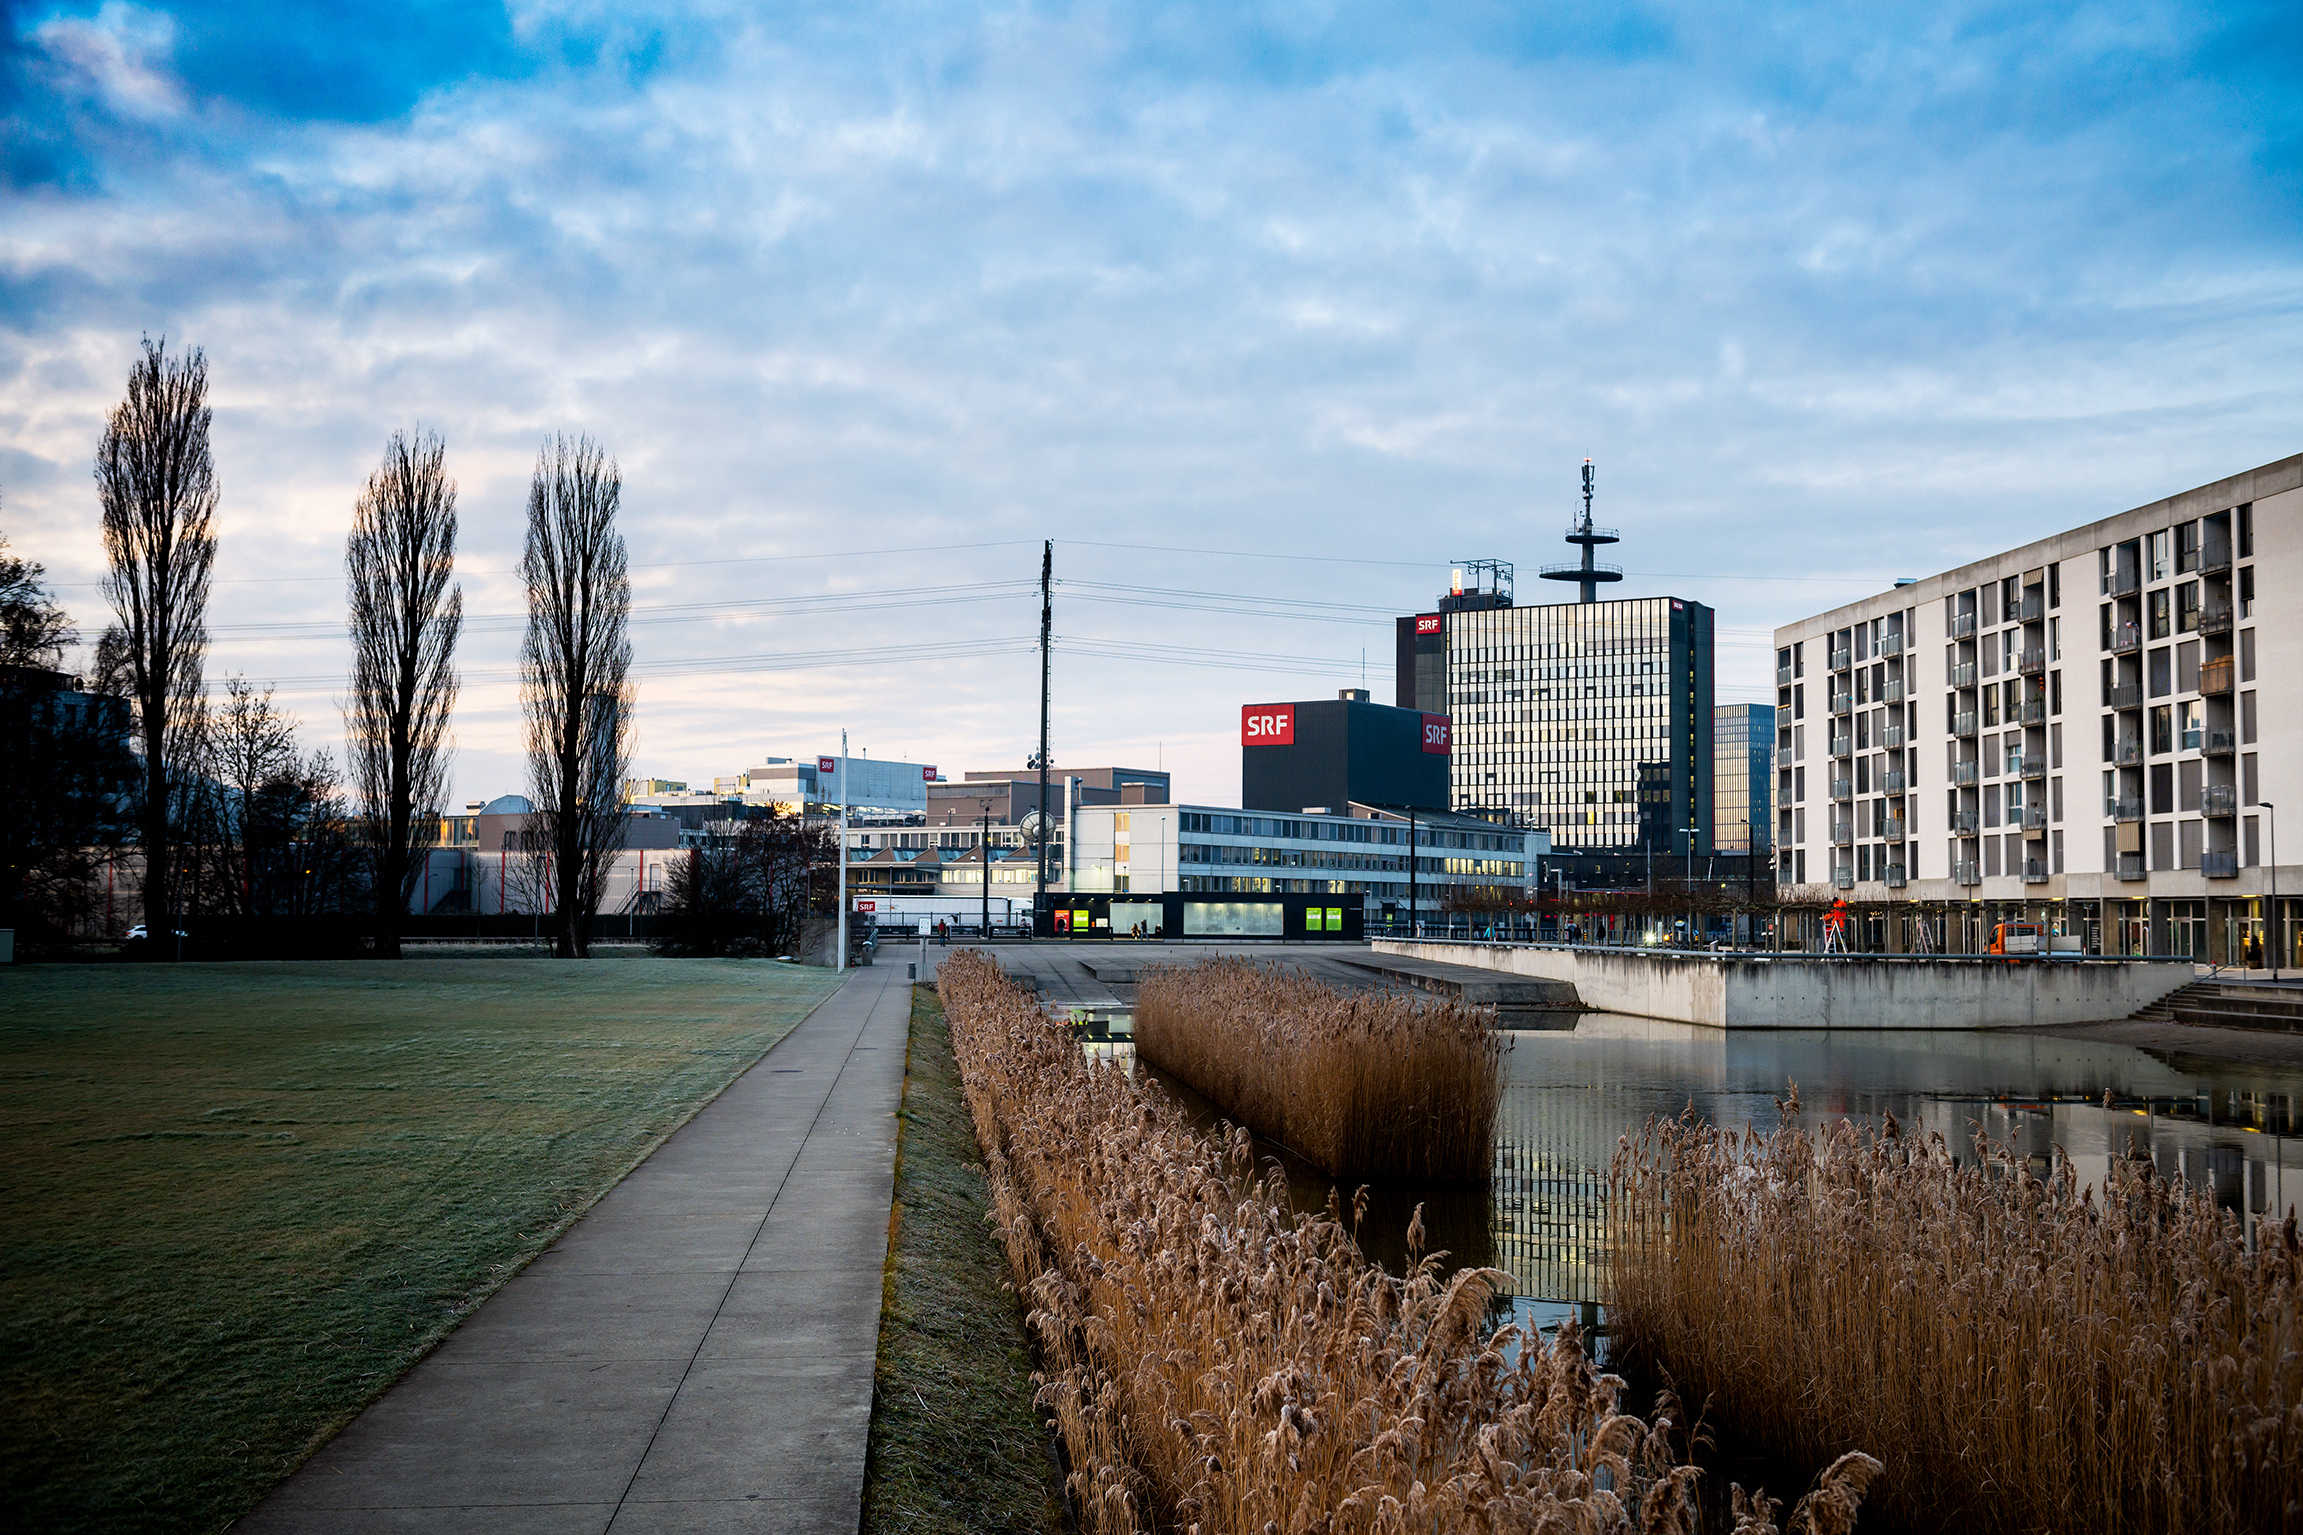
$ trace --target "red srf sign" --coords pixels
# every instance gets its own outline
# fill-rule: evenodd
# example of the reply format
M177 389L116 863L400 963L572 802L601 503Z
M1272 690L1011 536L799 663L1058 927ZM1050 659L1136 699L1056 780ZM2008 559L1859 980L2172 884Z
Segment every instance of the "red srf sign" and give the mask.
M1293 705L1281 704L1245 706L1242 712L1242 746L1292 745L1294 732Z
M833 774L837 771L835 758L827 756L820 756L817 765L819 774Z
M1422 750L1428 754L1449 754L1451 747L1451 721L1449 716L1426 713L1422 716L1423 722Z
M855 904L855 910L859 912L875 912L876 902L871 900L858 900Z
M1425 635L1436 635L1442 633L1444 625L1443 616L1439 614L1417 615L1415 622L1415 633L1420 636Z
M937 782L937 769L933 766L923 766L923 782Z

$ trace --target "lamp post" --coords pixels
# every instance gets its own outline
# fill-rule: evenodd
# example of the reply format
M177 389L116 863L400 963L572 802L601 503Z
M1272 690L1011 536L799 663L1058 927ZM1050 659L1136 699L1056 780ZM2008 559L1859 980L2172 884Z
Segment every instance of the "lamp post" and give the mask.
M837 866L838 872L837 895L836 973L847 969L848 945L848 920L847 909L848 813L845 769L847 765L848 737L844 728L841 735L841 752L838 766L839 788Z
M1417 919L1417 908L1419 885L1415 812L1411 807L1408 812L1409 848L1409 893L1408 916L1411 940L1420 937Z
M1689 949L1695 948L1696 930L1694 904L1693 857L1698 827L1693 825L1678 829L1685 833L1688 839L1686 860L1683 870L1683 890L1688 900L1687 939Z
M981 830L979 850L982 866L981 939L988 944L990 936L989 925L989 889L991 869L991 852L989 838L989 831L991 823L991 801L987 798L982 803Z
M2270 813L2269 909L2268 914L2272 938L2272 979L2275 983L2279 978L2280 960L2279 947L2285 939L2279 911L2276 882L2276 829L2275 804L2259 801L2260 807Z

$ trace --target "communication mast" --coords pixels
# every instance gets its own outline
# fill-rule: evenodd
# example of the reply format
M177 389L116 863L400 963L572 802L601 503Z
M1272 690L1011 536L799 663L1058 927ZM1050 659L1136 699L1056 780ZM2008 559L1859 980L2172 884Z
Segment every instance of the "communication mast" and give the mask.
M1618 582L1624 578L1621 566L1595 562L1593 551L1596 545L1620 543L1620 531L1614 528L1597 528L1593 526L1591 506L1594 491L1595 471L1593 461L1587 457L1582 464L1582 514L1564 536L1564 541L1581 547L1581 563L1543 566L1538 573L1541 579L1578 583L1580 588L1580 603L1595 603L1598 584Z

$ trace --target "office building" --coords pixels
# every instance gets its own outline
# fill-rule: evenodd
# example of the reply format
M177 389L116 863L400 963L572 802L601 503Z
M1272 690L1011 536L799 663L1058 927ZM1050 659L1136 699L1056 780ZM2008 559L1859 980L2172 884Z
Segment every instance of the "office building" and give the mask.
M1435 611L1397 619L1396 704L1453 720L1449 803L1455 811L1547 827L1562 850L1652 845L1686 852L1690 826L1699 855L1713 846L1713 614L1701 604L1664 596L1523 607L1515 605L1509 564L1468 561Z
M1363 689L1344 689L1335 699L1243 706L1241 722L1243 808L1294 813L1308 809L1335 810L1353 802L1446 811L1449 797L1450 721L1443 715L1372 703Z
M1767 855L1772 836L1771 791L1774 779L1775 707L1762 704L1728 704L1714 706L1714 762L1712 778L1714 845L1722 853Z
M1867 911L1883 947L1974 950L2000 920L2046 920L2098 953L2185 953L2227 964L2263 957L2297 965L2297 901L2274 890L2303 894L2303 867L2273 868L2277 806L2303 804L2303 689L2275 679L2303 675L2303 618L2278 596L2303 584L2303 455L2297 455L1928 577L1777 630L1777 874L1782 881L1828 881Z

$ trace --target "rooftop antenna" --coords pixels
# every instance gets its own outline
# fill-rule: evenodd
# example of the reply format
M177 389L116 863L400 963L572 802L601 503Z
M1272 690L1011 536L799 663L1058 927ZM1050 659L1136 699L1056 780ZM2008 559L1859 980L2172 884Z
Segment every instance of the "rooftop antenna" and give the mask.
M1620 542L1619 529L1593 527L1591 506L1595 482L1595 467L1588 456L1582 463L1582 486L1583 508L1579 521L1571 525L1563 541L1581 546L1581 563L1545 566L1539 572L1540 578L1578 583L1581 604L1595 603L1598 584L1623 580L1621 566L1595 563L1593 552L1595 546Z

